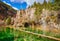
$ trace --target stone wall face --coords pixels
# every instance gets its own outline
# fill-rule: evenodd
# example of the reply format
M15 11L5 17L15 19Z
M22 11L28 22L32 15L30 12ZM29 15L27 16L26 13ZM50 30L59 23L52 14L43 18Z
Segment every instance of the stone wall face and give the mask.
M15 26L18 26L23 25L24 22L28 22L34 19L35 15L34 17L35 8L29 8L29 9L17 11L16 17L14 23Z
M26 10L26 16L28 20L32 20L36 17L34 15L35 11L35 8L30 8Z

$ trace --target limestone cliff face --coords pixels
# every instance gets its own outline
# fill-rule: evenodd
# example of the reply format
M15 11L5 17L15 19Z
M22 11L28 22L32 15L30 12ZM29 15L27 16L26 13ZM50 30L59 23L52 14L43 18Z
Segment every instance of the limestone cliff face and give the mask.
M35 16L34 17L35 8L27 8L29 9L17 11L16 18L14 19L16 19L14 23L14 25L21 25L25 22L28 22L34 20Z
M34 15L35 11L35 8L30 8L25 10L26 12L27 19L33 21L35 18L35 13Z

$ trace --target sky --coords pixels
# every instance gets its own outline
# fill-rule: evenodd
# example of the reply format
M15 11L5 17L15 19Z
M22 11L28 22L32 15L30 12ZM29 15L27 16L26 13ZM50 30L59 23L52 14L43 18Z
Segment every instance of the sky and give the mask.
M32 4L36 1L38 4L38 2L42 4L44 1L44 0L2 0L3 2L9 5L13 8L17 10L29 8L27 7L32 5L34 5ZM48 2L50 0L46 0Z

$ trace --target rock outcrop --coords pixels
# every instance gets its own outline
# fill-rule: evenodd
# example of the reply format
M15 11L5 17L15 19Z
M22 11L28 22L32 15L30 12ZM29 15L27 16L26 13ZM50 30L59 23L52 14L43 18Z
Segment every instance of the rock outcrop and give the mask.
M8 17L9 16L15 17L14 16L16 15L16 10L15 10L10 6L0 1L0 19L4 19Z
M14 19L16 19L14 23L15 26L20 26L24 24L25 22L34 21L35 17L34 15L35 9L36 8L27 8L29 9L17 11L16 18Z

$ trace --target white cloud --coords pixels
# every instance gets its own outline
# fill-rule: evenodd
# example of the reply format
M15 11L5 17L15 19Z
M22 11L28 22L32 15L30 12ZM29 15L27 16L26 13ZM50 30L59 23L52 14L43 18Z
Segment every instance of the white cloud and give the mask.
M7 4L11 6L11 4L7 3L5 4Z
M23 0L9 0L12 2L21 2L21 3L25 1Z
M36 0L25 0L26 4L27 2L27 7L32 5Z
M11 0L9 1L14 2L16 0Z
M44 0L9 0L12 2L22 3L25 2L27 3L27 7L32 5L35 1L38 3L38 2L42 4L44 1ZM5 1L3 2L11 6L11 4L7 3ZM17 8L13 7L14 9L19 10ZM48 2L50 0L46 0Z
M11 7L14 8L12 9L19 10L19 9L15 7Z
M49 2L49 0L45 0L48 2Z
M11 6L11 4L7 3L4 1L3 0L4 3ZM15 8L17 7L12 7L13 9L18 10L20 9Z
M43 4L44 0L37 0L39 1L36 0L37 4L38 2L42 4Z
M25 1L28 5L32 5L35 1L36 0L25 0Z
M33 3L34 4L35 1L36 1L37 4L38 2L42 4L44 1L45 0L10 0L10 1L16 3L14 2L21 3L26 2L27 4L27 6L26 9L29 5L30 7ZM4 1L3 2L11 6L11 4L7 3ZM19 10L18 8L14 7L13 6L14 9ZM46 0L48 2L50 0Z
M7 3L5 1L2 2Z
M44 0L10 0L12 2L20 2L21 3L26 2L27 4L27 8L30 4L30 6L36 1L37 3L40 2L38 3L43 3Z
M33 3L34 5L34 2L38 3L38 2L42 4L43 4L44 0L26 0L24 1L28 4L27 8L30 4L30 7ZM50 0L45 0L48 2Z
M8 3L7 3L4 1L3 0L4 3L10 6L12 5Z

